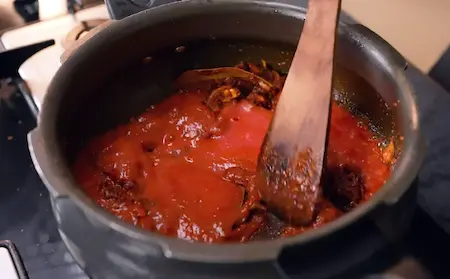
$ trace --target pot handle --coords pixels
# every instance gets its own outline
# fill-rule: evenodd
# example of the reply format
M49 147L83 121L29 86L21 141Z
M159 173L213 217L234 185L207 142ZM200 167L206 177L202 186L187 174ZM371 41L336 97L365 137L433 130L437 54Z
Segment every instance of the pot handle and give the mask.
M371 219L363 219L341 230L336 231L331 234L298 246L286 246L282 251L278 260L279 265L289 279L300 278L313 278L317 279L334 278L355 278L355 267L360 268L363 273L369 270L367 264L375 259L381 260L383 264L391 262L392 258L387 258L379 259L379 252L389 249L390 242L385 235L376 225ZM395 256L391 252L390 256ZM320 255L320 257L314 256L315 255Z
M59 163L57 162L52 162L49 156L45 153L44 143L40 134L40 130L37 128L28 133L27 137L28 145L29 150L33 164L39 176L50 193L54 197L66 197L68 196L64 181L62 181L60 174L49 175L47 171L51 169L56 169L53 167Z
M100 31L106 28L114 22L116 21L114 20L107 20L89 31L87 34L81 37L77 40L71 45L67 46L67 48L63 53L60 58L60 62L62 63L66 62L73 52L77 50L80 46L91 38L98 34Z
M387 54L392 61L398 66L406 70L408 66L408 63L404 57L393 47L385 40L377 34L367 27L361 24L357 23L355 24L351 24L347 26L353 31L353 33L358 35L357 41L366 40L370 42L375 48L380 50Z

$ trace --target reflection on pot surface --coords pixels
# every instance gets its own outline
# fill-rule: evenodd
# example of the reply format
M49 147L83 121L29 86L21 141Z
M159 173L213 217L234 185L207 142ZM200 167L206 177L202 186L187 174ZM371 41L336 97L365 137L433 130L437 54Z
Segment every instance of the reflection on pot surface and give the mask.
M332 105L331 123L321 198L315 204L315 217L308 226L294 227L279 221L274 225L274 218L268 218L270 211L261 198L255 185L257 158L285 79L284 75L263 60L259 65L243 62L234 67L186 71L175 81L178 92L159 103L151 106L142 114L133 118L129 122L91 139L78 156L73 169L78 182L90 196L102 206L120 218L148 230L190 241L208 242L244 241L262 238L295 235L336 219L373 195L386 181L390 175L394 157L392 144L386 149L380 136L368 128L368 119L351 113L346 105L335 100ZM143 61L150 65L157 56Z

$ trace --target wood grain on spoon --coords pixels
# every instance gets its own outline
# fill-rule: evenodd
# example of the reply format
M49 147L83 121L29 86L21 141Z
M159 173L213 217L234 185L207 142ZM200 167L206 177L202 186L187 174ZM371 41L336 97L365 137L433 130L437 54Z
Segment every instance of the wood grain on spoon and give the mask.
M258 164L258 179L257 183L261 194L270 209L282 219L296 225L305 225L311 223L316 216L317 207L321 200L322 194L320 182L323 165L327 135L331 100L333 64L338 16L340 9L341 0L310 0L306 19L298 46L294 57L268 133L261 149Z

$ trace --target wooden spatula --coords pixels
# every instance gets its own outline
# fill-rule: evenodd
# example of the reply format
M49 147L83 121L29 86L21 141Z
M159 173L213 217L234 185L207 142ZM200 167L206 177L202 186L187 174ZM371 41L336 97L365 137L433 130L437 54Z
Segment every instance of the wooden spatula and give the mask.
M333 64L338 16L340 9L341 0L309 0L309 6L301 37L270 127L260 151L258 163L257 185L264 201L266 202L270 210L283 220L296 225L306 225L312 222L316 216L317 206L321 199L322 193L320 183L325 151L330 111L332 84Z

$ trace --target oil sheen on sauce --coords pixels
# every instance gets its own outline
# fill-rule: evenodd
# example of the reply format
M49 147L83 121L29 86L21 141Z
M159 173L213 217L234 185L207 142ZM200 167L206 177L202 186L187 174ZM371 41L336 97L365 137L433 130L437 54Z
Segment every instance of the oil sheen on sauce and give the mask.
M80 153L73 167L75 177L86 193L104 208L126 221L148 230L190 241L208 242L247 241L265 229L267 214L257 192L254 188L254 176L260 147L271 120L273 112L244 100L225 105L217 115L204 105L207 92L185 92L173 95L159 104L152 106L145 112L129 122L91 140ZM383 185L390 174L390 167L382 162L378 142L366 126L359 124L358 119L344 108L333 103L332 108L329 144L327 154L327 170L337 175L330 183L330 191L324 191L325 195L315 222L309 226L295 228L286 225L281 231L281 235L297 234L335 219L359 202L366 200ZM347 190L337 189L341 180L359 183L363 188L357 201L351 201L333 196ZM342 174L347 176L341 179Z

